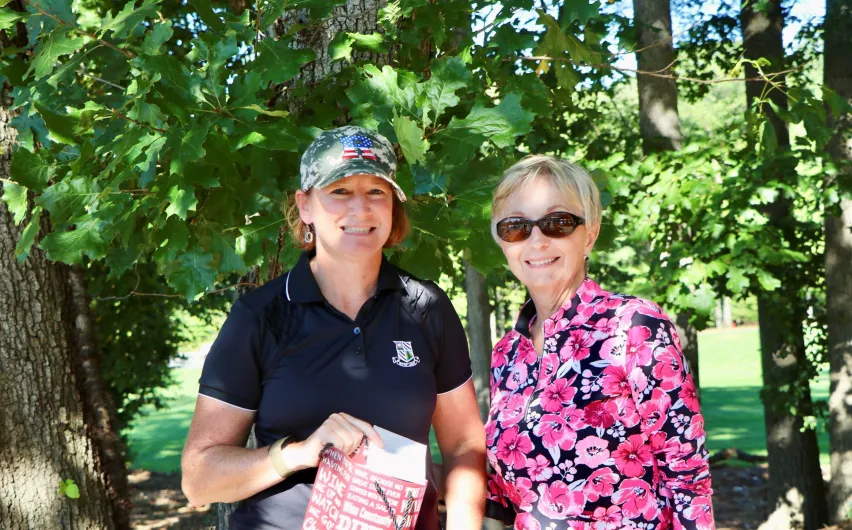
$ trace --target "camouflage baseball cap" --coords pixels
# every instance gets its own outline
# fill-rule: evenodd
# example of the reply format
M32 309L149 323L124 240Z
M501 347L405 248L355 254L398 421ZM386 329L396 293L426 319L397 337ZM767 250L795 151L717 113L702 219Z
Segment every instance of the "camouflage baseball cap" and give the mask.
M348 176L363 174L375 175L389 182L402 202L406 201L405 194L395 181L396 159L392 144L382 135L357 126L345 126L321 133L306 150L301 159L301 187L304 192L314 187L321 188L327 186L338 180Z

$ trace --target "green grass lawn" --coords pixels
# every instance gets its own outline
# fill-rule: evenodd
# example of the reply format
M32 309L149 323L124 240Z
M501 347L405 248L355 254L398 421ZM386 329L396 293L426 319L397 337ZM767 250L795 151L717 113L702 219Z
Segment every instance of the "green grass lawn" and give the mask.
M711 331L699 334L700 367L702 391L702 404L708 436L707 445L711 451L732 447L759 454L766 454L762 404L759 398L761 379L758 330L752 327L719 331ZM179 470L180 454L186 437L195 403L200 369L176 369L174 373L177 383L167 391L172 400L167 409L152 412L147 416L138 418L128 433L133 468L167 472ZM812 387L815 399L827 399L828 389L827 378L822 378ZM822 451L821 460L824 465L828 464L828 438L820 426L819 441Z
M766 454L763 407L759 397L761 385L761 373L758 330L754 327L726 330L710 331L699 334L699 354L702 406L707 434L707 445L711 452L725 448L737 448L756 454ZM828 396L828 379L824 376L811 386L814 399L826 400ZM821 424L818 433L822 465L828 465L828 436Z

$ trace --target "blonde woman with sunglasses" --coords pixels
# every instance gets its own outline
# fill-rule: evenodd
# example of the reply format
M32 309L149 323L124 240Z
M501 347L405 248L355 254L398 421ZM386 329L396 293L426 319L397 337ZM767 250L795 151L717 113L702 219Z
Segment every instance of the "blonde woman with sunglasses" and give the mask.
M673 323L657 304L631 296L608 292L587 276L587 263L601 225L601 206L597 186L584 169L552 156L530 156L508 169L493 195L492 232L514 275L529 289L530 299L521 309L515 328L499 341L492 353L491 404L486 430L490 471L487 515L520 529L714 529L707 448L698 398Z

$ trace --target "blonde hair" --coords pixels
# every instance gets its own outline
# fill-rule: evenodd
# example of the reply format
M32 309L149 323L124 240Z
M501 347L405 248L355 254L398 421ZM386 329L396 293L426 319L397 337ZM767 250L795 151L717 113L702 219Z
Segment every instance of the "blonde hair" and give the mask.
M305 241L305 236L310 229L308 225L303 222L299 214L298 206L295 200L295 194L288 198L288 203L286 215L295 246L300 249L306 251L313 251L316 246L316 237L309 243ZM404 203L393 193L392 225L390 234L383 248L390 248L402 242L406 237L409 231L410 223L406 213ZM304 192L309 195L313 190Z
M491 216L492 232L495 236L495 224L505 203L517 190L539 178L546 179L560 190L567 200L580 204L587 229L591 231L597 231L601 223L602 208L600 200L600 193L595 182L585 169L560 158L548 155L530 155L515 164L505 171L502 179L493 193Z

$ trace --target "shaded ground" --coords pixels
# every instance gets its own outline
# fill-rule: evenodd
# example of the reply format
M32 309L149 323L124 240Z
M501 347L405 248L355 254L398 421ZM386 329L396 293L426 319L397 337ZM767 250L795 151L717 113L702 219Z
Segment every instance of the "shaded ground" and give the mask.
M180 489L180 474L137 471L130 476L134 506L132 517L133 528L137 530L173 529L186 530L205 530L215 527L215 511L208 508L196 508L189 506ZM724 467L713 469L714 505L717 516L717 530L756 530L762 520L766 505L765 496L767 469L763 467ZM852 525L847 525L843 530L852 530Z

